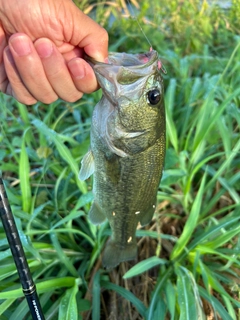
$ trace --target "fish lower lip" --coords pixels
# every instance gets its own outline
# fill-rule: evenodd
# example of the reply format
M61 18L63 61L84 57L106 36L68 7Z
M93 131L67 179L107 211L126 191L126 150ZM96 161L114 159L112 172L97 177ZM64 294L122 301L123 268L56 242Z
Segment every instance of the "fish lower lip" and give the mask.
M86 60L92 67L97 64L100 65L110 65L107 63L105 63L97 61L89 56L85 54L84 55L84 60Z

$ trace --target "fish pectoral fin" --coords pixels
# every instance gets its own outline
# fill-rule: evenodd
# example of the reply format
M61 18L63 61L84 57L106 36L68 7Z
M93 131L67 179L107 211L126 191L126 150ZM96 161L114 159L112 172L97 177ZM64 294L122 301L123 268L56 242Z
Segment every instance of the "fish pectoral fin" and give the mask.
M96 201L94 201L91 207L88 215L91 222L95 225L97 225L103 223L105 221L106 217L103 212L102 210Z
M91 150L89 150L85 156L83 158L81 162L81 168L79 174L79 179L81 180L85 180L89 178L94 172L94 160L93 155Z
M140 215L139 219L141 226L144 226L150 223L152 219L155 209L155 206L151 206L148 210L142 212Z
M137 246L136 241L134 241L130 244L128 244L124 247L117 245L114 241L110 239L108 242L104 252L103 255L102 263L105 268L109 269L113 268L119 264L121 262L135 259L137 255Z

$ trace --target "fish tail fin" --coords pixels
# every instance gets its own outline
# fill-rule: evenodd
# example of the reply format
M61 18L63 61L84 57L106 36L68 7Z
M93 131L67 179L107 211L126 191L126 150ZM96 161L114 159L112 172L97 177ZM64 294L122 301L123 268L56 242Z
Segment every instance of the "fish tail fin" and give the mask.
M113 268L119 264L121 262L135 259L137 255L137 246L136 241L134 241L128 244L124 247L121 247L114 242L113 240L109 240L105 249L103 256L102 263L105 268L109 269Z

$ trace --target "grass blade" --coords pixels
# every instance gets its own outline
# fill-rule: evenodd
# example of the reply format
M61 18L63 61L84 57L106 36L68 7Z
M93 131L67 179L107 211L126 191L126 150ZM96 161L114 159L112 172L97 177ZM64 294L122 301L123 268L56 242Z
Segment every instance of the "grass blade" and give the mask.
M229 320L233 320L232 318L220 302L214 296L209 294L205 289L200 286L198 286L199 291L200 295L210 303L218 314L219 314L220 318L220 319Z
M167 261L163 259L157 258L159 257L154 256L138 263L124 274L123 278L126 279L133 277L142 273L160 264L166 264Z
M171 265L170 267L168 267L164 273L159 279L152 297L149 307L147 311L147 315L146 320L151 320L153 316L155 308L156 305L159 297L159 294L163 289L166 282L169 278L170 275L173 271L173 269Z
M202 179L200 187L196 197L194 201L187 221L183 230L182 234L174 247L172 252L171 255L171 260L176 259L181 253L185 248L197 224L200 212L202 202L202 198L204 193L204 189L206 177L206 173L205 173Z
M67 290L62 299L61 300L59 308L59 315L58 320L77 320L79 319L78 314L78 310L77 305L76 296L78 292L78 286L75 280L75 283L73 287Z
M32 121L32 124L43 134L52 141L53 141L59 153L63 160L67 162L75 176L76 182L78 186L82 193L86 193L87 191L87 187L85 182L84 181L80 181L78 177L79 171L79 166L69 150L64 144L57 133L53 130L49 128L41 121L37 119L36 119Z
M197 319L197 312L196 308L195 301L192 289L192 284L189 280L188 276L186 274L182 269L183 269L183 267L179 267L175 269L178 277L177 282L177 284L178 302L180 310L180 320L184 320Z
M131 302L135 307L138 311L140 315L144 318L145 318L146 308L142 302L129 291L115 284L105 281L101 281L101 285L106 289L115 291L127 300Z
M31 203L32 201L31 196L30 175L30 168L28 156L25 145L25 138L26 130L22 140L22 142L20 155L19 170L19 175L20 185L22 196L22 208L24 212L30 213L31 211Z
M93 280L92 297L92 320L99 320L100 318L100 299L101 295L100 278L100 274L98 270L95 275Z
M0 315L2 315L5 311L6 310L7 310L16 299L14 297L13 299L9 299L5 300L2 304L1 302L0 309Z
M171 320L173 320L175 319L176 301L176 294L175 289L173 285L169 279L166 284L165 290L167 305L169 311L171 316Z
M53 233L53 231L50 235L52 243L53 243L54 247L59 258L61 262L65 265L67 269L73 276L78 277L78 275L77 271L73 265L70 260L66 255L63 250L58 240L56 233Z
M231 225L235 223L239 223L240 219L239 215L239 211L238 208L236 208L231 216L230 213L226 218L221 220L218 224L205 229L203 233L198 236L191 242L189 246L189 250L191 250L198 245L205 242L207 238L208 239L210 238L212 239L218 235L219 231L222 229L228 228Z
M74 286L74 285L76 278L72 277L60 277L62 278L57 278L44 281L40 282L36 284L38 294L39 293L41 293L50 291L54 288L55 291L59 288L70 287ZM3 292L0 292L0 300L7 299L14 299L19 298L24 296L22 289L23 288L18 288L20 289L16 289Z
M165 96L166 110L166 130L167 130L170 141L174 148L177 153L178 149L178 142L177 131L174 122L172 113L173 105L173 100L175 95L176 87L176 79L171 79Z

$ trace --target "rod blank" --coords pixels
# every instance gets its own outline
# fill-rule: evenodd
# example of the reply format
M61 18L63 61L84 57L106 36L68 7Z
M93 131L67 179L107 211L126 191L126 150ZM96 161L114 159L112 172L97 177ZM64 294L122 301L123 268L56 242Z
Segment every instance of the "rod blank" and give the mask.
M19 276L23 291L27 301L33 320L44 320L44 317L34 283L26 258L13 215L8 200L7 196L2 179L0 177L0 215L1 219L7 238L12 254Z

